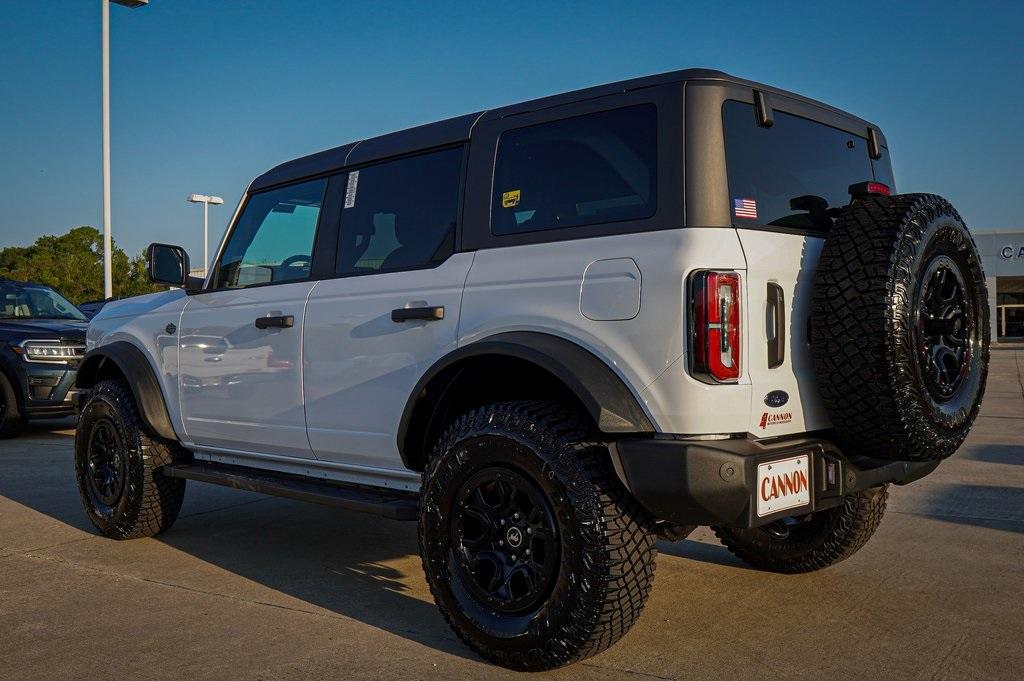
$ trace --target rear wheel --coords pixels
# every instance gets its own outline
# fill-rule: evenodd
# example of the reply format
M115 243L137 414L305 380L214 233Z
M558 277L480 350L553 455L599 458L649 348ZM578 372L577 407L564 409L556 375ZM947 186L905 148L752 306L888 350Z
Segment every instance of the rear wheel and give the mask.
M160 467L180 460L187 454L178 444L162 440L151 435L141 420L131 391L126 381L109 379L97 382L82 412L76 432L75 449L76 477L82 501L89 518L102 534L117 540L153 536L169 528L176 519L183 501L186 480L166 477L159 472Z
M871 538L881 521L887 502L887 486L882 486L846 496L842 505L802 516L788 517L760 527L744 529L713 527L716 534L729 551L745 562L756 568L781 573L800 573L818 570L835 564L853 555Z
M527 671L550 669L591 656L609 647L626 633L643 610L653 582L656 550L648 519L609 468L606 448L592 441L585 420L561 405L545 402L510 402L485 406L462 417L448 429L437 444L424 476L420 524L420 543L425 573L438 607L457 635L482 657L508 668Z

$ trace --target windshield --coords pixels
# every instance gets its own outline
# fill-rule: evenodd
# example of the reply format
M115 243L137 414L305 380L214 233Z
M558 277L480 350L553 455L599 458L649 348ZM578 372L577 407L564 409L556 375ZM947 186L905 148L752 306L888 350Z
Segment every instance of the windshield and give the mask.
M2 281L0 285L0 319L61 319L85 321L85 315L69 301L48 287L36 285Z

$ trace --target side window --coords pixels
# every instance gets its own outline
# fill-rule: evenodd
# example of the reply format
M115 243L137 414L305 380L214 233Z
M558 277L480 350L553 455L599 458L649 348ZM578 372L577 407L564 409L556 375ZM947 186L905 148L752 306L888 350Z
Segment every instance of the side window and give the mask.
M511 130L501 135L497 149L491 209L491 229L493 234L502 235L649 218L656 212L657 160L657 110L654 104L642 104Z
M327 179L319 179L251 195L223 251L214 285L215 288L236 288L257 284L305 279L309 277L313 244Z
M730 193L730 206L735 224L765 224L806 229L828 229L832 222L824 213L826 207L839 207L849 203L848 189L851 184L873 180L892 182L886 155L872 167L865 138L807 119L775 110L773 127L765 128L757 126L752 104L728 100L723 107L726 152Z
M453 252L460 186L463 151L461 147L391 161L349 172L346 178L346 188L339 235L336 268L338 274L372 273L420 267L443 261Z

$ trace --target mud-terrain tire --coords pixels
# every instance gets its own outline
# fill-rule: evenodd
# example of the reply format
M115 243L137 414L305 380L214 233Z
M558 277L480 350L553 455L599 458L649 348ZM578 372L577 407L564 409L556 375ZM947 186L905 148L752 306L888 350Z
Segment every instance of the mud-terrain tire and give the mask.
M75 462L77 483L82 501L90 520L103 535L116 539L129 539L153 536L168 529L176 520L183 501L186 480L166 477L159 473L159 467L183 460L188 454L179 444L154 437L141 420L133 395L127 383L119 378L99 381L92 390L80 417L75 440Z
M987 289L975 242L955 209L943 198L927 194L908 194L889 197L877 196L856 201L840 213L826 239L816 273L809 338L820 392L840 444L853 454L893 460L938 461L954 453L966 437L980 408L988 371L990 333Z
M656 554L655 540L647 515L621 484L609 464L607 448L594 441L587 420L559 403L524 401L492 404L467 413L450 425L436 444L424 475L420 525L420 548L427 581L441 613L459 637L483 658L511 669L538 672L578 661L610 647L628 631L644 608L653 583ZM528 566L524 557L527 548L532 549Z
M881 521L886 507L888 492L886 485L846 496L842 505L814 513L801 518L788 518L760 527L745 529L717 527L712 528L726 548L744 562L758 569L788 574L809 572L829 567L853 555L871 538Z
M12 385L5 375L0 372L0 439L14 438L22 432L27 422L19 410L16 394Z

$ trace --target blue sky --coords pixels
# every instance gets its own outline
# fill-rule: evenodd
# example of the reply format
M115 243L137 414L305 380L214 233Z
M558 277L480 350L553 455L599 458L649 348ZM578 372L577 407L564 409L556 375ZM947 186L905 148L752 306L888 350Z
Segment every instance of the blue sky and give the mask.
M880 124L888 136L900 191L932 191L949 197L975 229L1024 227L1018 206L1024 174L1024 11L1018 3L955 2L871 3L701 2L410 3L254 0L154 0L140 10L111 7L113 220L114 238L131 253L156 240L180 243L201 261L201 208L184 200L191 191L221 195L226 206L211 208L211 243L219 238L248 180L278 162L352 140L458 114L618 79L693 66L716 68L821 99ZM0 215L0 246L31 243L37 236L84 224L101 225L99 0L0 1L0 183L5 199Z

